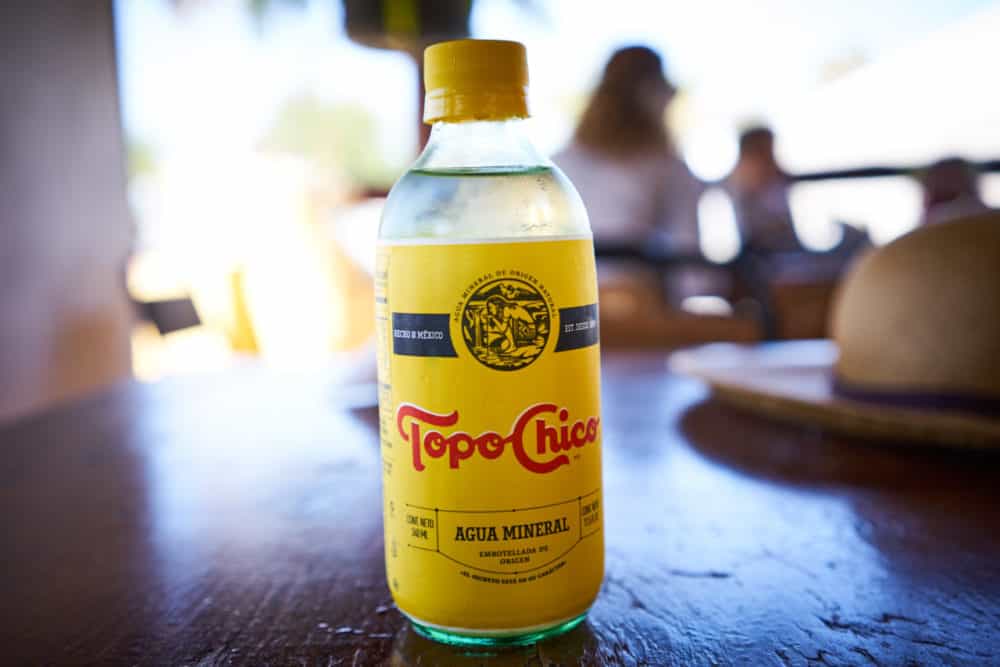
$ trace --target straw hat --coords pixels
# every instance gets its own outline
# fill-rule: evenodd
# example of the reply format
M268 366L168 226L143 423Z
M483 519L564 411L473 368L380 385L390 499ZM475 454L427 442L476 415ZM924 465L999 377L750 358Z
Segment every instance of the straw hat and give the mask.
M831 326L833 341L797 341L750 346L714 345L676 353L671 359L671 368L704 379L721 399L750 410L782 419L819 425L832 430L869 438L969 448L1000 448L1000 211L918 229L863 257L844 280L832 309Z

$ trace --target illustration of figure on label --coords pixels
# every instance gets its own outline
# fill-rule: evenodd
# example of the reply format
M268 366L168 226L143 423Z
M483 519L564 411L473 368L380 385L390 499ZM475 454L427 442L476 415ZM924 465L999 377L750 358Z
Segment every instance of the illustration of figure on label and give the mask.
M494 281L486 284L471 295L464 308L463 335L469 350L484 365L499 370L514 370L528 365L540 355L548 338L550 327L550 316L548 307L538 290L527 282L511 279Z

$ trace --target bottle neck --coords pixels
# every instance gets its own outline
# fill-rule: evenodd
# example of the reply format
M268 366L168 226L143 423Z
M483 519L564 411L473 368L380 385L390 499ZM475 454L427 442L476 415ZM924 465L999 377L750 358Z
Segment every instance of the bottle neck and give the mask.
M433 125L428 143L412 167L417 170L489 169L508 170L548 165L549 161L535 148L527 134L525 120L516 118L499 121L438 122Z

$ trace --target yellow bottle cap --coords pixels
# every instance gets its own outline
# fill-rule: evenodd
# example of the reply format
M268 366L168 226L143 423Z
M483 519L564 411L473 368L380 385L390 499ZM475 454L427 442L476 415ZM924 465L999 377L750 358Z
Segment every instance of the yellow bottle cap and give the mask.
M525 46L517 42L507 41L466 39L439 43L427 48L424 53L424 79L426 91L423 122L432 123L440 121L455 122L479 120L499 120L529 116L527 103L528 75Z

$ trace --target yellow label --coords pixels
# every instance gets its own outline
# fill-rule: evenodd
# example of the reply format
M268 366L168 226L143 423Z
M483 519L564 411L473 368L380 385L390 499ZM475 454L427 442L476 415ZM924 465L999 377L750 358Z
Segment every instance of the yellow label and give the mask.
M429 244L383 243L379 249L376 290L387 578L397 606L417 621L447 628L475 630L519 630L575 617L590 607L601 584L604 565L597 293L592 241L585 239L493 243Z

